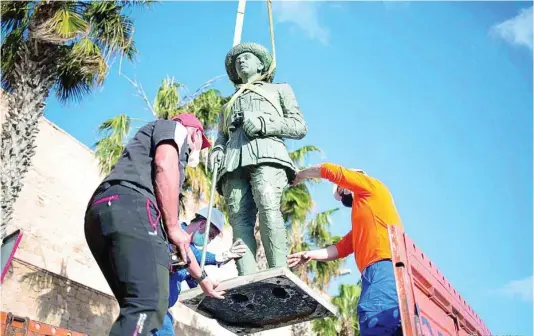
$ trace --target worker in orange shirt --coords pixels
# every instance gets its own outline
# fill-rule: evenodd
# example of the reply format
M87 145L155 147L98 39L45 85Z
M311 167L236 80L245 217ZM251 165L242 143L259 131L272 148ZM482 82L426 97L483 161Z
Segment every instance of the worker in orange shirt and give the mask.
M315 178L321 178L326 179L334 183L334 197L345 206L352 209L352 230L336 244L323 249L295 253L288 256L288 264L291 268L305 264L311 260L322 261L329 261L344 258L353 252L362 278L362 289L357 311L359 317L360 331L360 336L369 336L402 335L398 300L387 227L391 225L402 227L401 221L389 190L381 181L369 176L361 170L350 170L335 164L325 163L301 170L292 184L296 185L306 179Z

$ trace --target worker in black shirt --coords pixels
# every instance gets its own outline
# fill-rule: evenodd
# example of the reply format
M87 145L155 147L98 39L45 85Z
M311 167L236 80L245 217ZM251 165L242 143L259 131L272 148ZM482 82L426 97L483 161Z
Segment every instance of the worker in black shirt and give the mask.
M188 271L198 283L206 295L221 299L224 293L216 290L217 284L211 281L200 268L189 246L190 239L180 225L178 214L179 195L185 176L185 165L193 167L198 164L200 151L210 145L200 121L193 114L180 114L172 120L155 120L143 126L128 143L117 163L95 191L88 205L85 217L85 236L90 249L120 306L120 314L111 329L110 335L151 335L152 331L161 328L168 305L170 257L167 241L175 245L180 255L189 260Z

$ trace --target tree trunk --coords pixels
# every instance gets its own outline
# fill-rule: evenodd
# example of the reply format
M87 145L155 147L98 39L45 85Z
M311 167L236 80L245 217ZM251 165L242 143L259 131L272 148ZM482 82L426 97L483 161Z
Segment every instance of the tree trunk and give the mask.
M54 81L55 68L50 61L53 53L39 53L33 48L27 46L22 48L20 60L15 67L13 75L13 87L8 100L8 112L5 121L2 126L0 159L2 163L2 169L0 174L1 184L1 214L0 238L4 238L7 233L7 228L11 221L15 202L23 186L23 179L31 164L31 159L35 153L35 140L39 130L39 119L43 114L46 100Z
M340 331L339 336L354 336L354 331L351 326L351 322L350 324L349 321L343 321L341 326L341 330Z

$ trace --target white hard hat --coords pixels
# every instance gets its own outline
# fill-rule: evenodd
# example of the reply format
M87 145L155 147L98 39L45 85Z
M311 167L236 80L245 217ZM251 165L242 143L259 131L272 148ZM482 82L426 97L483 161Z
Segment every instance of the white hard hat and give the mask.
M335 184L333 186L333 194L336 201L340 201L341 199L341 195L337 192L338 186L339 185Z
M216 208L212 208L211 215L211 224L213 225L217 228L219 232L222 232L225 222L225 217L223 213L219 210ZM199 215L207 219L208 215L208 207L206 207L199 209L196 213L196 215Z
M335 184L333 186L333 195L336 201L341 201L341 195L337 192L338 186L339 185ZM351 171L353 171L361 173L365 175L368 175L361 169L351 169Z

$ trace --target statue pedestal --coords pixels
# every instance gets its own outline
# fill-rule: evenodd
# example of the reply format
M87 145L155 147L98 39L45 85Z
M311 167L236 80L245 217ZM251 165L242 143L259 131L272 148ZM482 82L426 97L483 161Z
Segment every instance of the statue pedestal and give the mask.
M225 291L225 299L221 300L205 297L200 287L182 292L179 299L181 303L204 316L217 320L220 325L238 335L245 335L282 327L312 320L318 318L330 317L336 314L337 310L327 299L316 293L287 268L275 268L249 275L234 278L221 282L218 288Z

